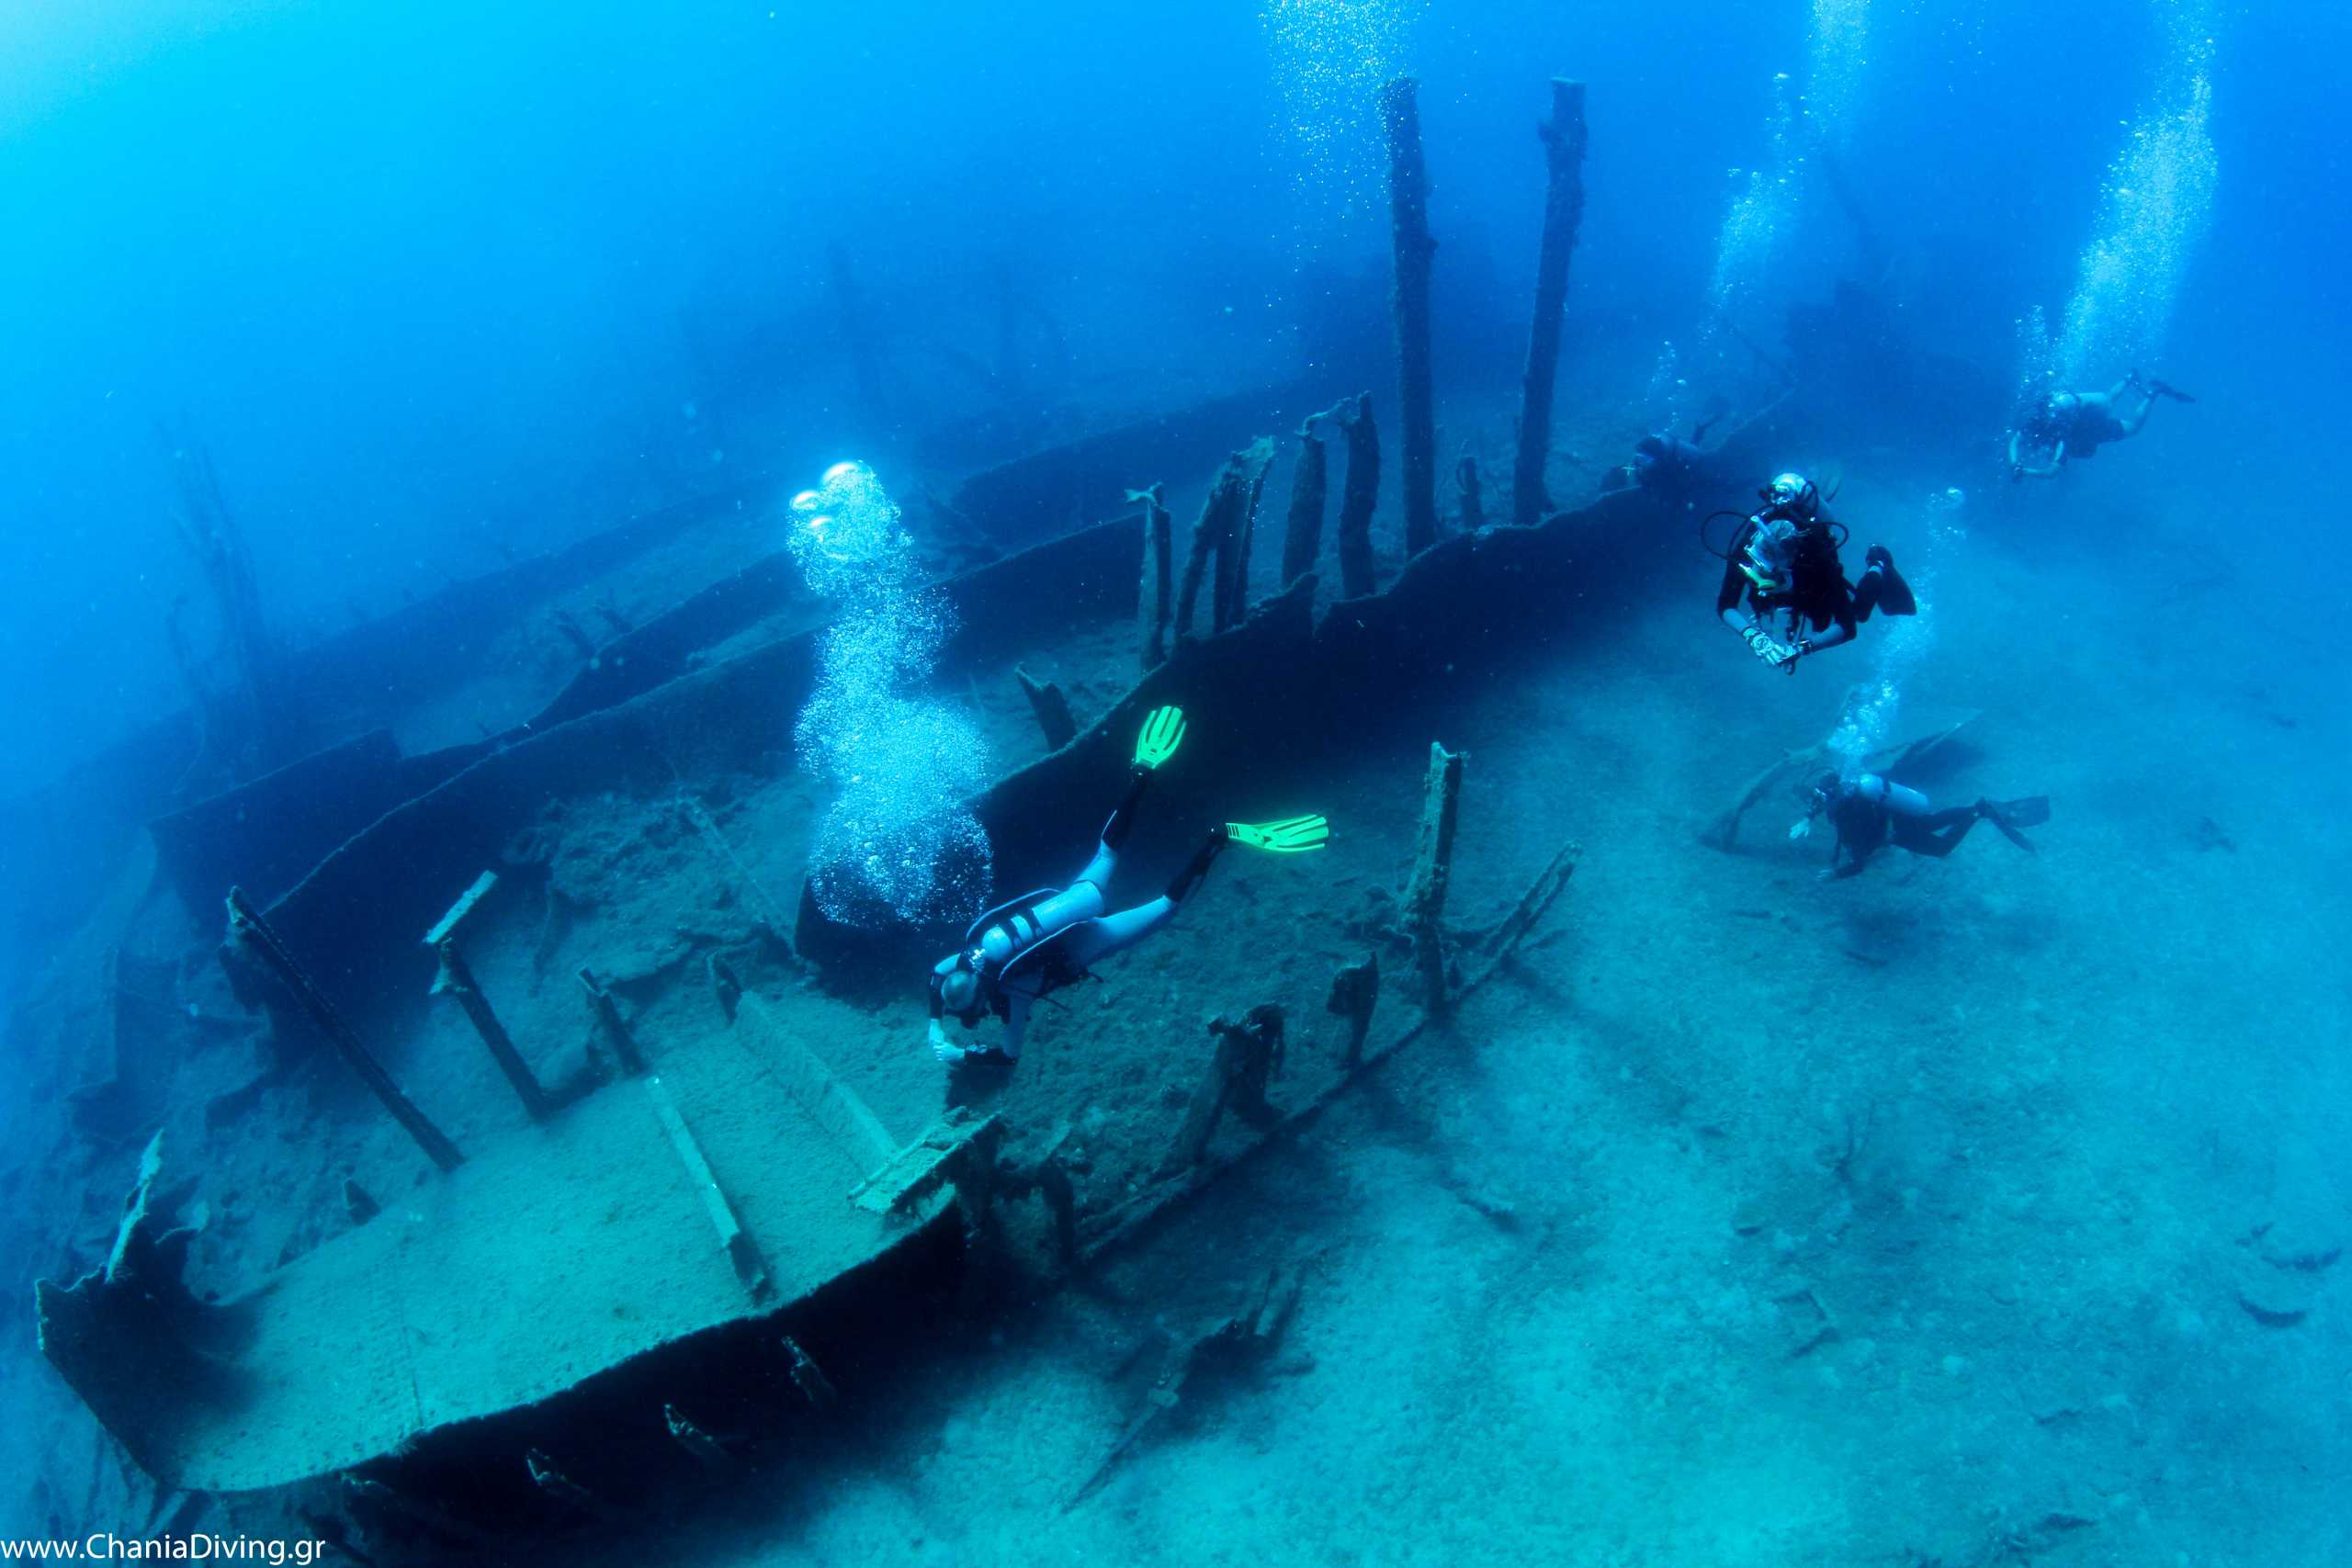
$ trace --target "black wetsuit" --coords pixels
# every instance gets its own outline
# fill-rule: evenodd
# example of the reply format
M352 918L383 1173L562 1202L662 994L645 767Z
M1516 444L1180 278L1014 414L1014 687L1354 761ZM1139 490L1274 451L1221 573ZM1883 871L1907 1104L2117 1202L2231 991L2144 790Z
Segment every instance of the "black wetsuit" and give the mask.
M1826 809L1838 835L1833 857L1836 876L1858 875L1876 851L1890 841L1915 853L1939 859L1951 854L1984 814L1978 805L1936 810L1925 795L1871 774L1863 774L1840 785L1837 796Z
M1715 608L1719 617L1735 609L1746 596L1759 624L1771 629L1787 616L1792 636L1805 623L1818 635L1837 626L1837 636L1819 637L1812 646L1824 649L1853 638L1859 623L1868 619L1880 604L1888 577L1878 571L1867 571L1860 588L1846 578L1827 518L1800 523L1785 584L1769 591L1758 587L1741 569L1745 552L1758 528L1776 515L1770 508L1749 517L1731 540Z

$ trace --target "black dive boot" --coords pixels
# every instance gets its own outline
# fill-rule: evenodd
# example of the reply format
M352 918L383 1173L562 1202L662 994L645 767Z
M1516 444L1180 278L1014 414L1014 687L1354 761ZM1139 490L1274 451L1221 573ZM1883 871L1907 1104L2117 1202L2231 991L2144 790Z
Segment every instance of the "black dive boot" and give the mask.
M1214 861L1230 840L1230 833L1227 827L1220 825L1212 829L1204 845L1167 887L1165 896L1173 903L1181 904L1204 877Z

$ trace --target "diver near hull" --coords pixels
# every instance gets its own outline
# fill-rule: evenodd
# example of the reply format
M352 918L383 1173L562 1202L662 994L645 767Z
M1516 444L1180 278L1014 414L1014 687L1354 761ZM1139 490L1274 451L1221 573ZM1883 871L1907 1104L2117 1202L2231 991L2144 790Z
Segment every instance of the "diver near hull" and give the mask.
M1321 849L1328 840L1328 823L1318 815L1260 824L1225 824L1212 829L1204 844L1159 897L1130 908L1106 912L1105 892L1151 774L1176 751L1185 729L1182 713L1171 706L1149 714L1138 741L1127 792L1104 825L1094 854L1068 887L1037 890L986 912L968 928L961 949L934 964L930 979L929 1044L940 1062L1011 1064L1020 1056L1031 1008L1037 999L1088 977L1091 965L1140 942L1170 922L1228 843L1238 842L1271 852L1292 853ZM994 1017L1005 1031L996 1044L962 1046L948 1037L942 1021L951 1017L969 1030Z
M1758 660L1792 674L1799 658L1849 642L1872 614L1916 615L1917 600L1883 546L1870 546L1860 582L1848 581L1838 556L1838 525L1824 513L1818 486L1796 473L1782 473L1758 492L1764 505L1744 522L1724 550L1725 569L1715 606L1718 618L1739 633Z
M2070 459L2093 457L2102 445L2134 437L2143 427L2157 398L2166 398L2188 404L2197 400L2159 380L2148 379L2134 369L2106 392L2054 391L2009 439L2008 453L2012 480L2056 476ZM2120 412L2127 399L2136 395L2138 403L2127 413Z
M1875 774L1863 773L1849 780L1828 772L1814 784L1808 813L1789 830L1792 840L1809 836L1815 818L1827 816L1836 832L1831 868L1820 874L1825 879L1859 875L1877 851L1890 842L1915 854L1937 859L1951 855L1978 821L1989 821L2016 846L2033 853L2036 848L2021 830L2048 820L2048 798L2036 796L2003 802L1980 799L1969 806L1938 809L1924 794Z

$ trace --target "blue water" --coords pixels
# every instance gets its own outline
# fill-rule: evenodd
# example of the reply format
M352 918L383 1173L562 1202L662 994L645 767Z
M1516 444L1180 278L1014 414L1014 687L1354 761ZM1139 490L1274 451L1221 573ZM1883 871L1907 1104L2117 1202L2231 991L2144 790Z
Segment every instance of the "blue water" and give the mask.
M1962 709L2032 715L2042 747L1960 787L2030 794L2037 762L2084 789L2063 808L2142 876L2187 833L2225 832L2233 952L2280 953L2285 1043L2234 1002L2245 1036L2203 1043L2265 1061L2213 1159L2293 1167L2320 1233L2348 1234L2346 1191L2311 1151L2344 1126L2345 981L2302 955L2342 952L2346 710L2337 668L2352 590L2335 569L2351 483L2352 338L2341 82L2352 13L2319 0L1957 0L1576 7L1516 0L1147 0L1132 5L504 4L17 0L0 28L0 1006L24 1008L65 962L87 964L144 822L339 739L374 692L310 694L286 743L170 728L236 669L218 592L184 536L194 463L209 459L277 648L303 649L646 512L770 478L781 548L787 496L846 457L866 461L916 530L946 528L921 496L1037 446L1294 374L1391 393L1387 186L1371 94L1394 74L1417 76L1432 182L1440 453L1509 434L1536 261L1545 80L1586 81L1590 139L1557 408L1564 450L1752 411L1780 390L1789 312L1860 282L1881 311L1883 396L1849 369L1785 462L1822 474L1862 545L1894 539L1924 610L1774 685L1704 614L1715 568L1692 547L1690 603L1657 605L1593 676L1632 717L1609 739L1684 771L1653 803L1693 822L1772 752L1815 746L1843 771ZM820 859L854 861L880 833L909 854L821 901L949 919L982 903L987 847L956 803L1004 770L954 693L921 692L950 632L895 532L845 578L804 550L812 593L861 617L836 647L877 649L810 706L801 772L838 794ZM2137 369L2196 394L2048 485L2012 483L1998 455L2022 404L2052 386L2099 390ZM2286 1543L2326 1542L2312 1477L2346 1473L2345 1304L2324 1300L2292 1342L2311 1382ZM2203 985L2210 946L2192 917L2136 916L2113 860L2073 862L2064 897L2155 984ZM2052 1561L2239 1562L2219 1517L2177 1505L2181 1539L2036 1536ZM2228 1443L2179 1416L2149 1428L2184 1455L2098 1484L2106 1519L2168 1465L2228 1467ZM81 1216L23 1213L6 1282L79 1263ZM0 1088L20 1125L62 1126L56 1066L11 1044ZM1769 1540L1698 1535L1671 1560L1623 1538L1562 1545L1596 1562L1769 1561ZM1710 973L1721 934L1635 896L1615 911ZM1929 897L1897 891L1838 939L1875 965ZM2109 1302L2120 1358L2155 1358L2155 1294ZM1947 896L1990 931L2034 897L2007 885ZM1914 350L1965 370L1945 400L1894 380ZM1620 452L1581 448L1553 499L1580 503ZM2295 858L2299 908L2271 907L2255 846ZM2295 1137L2260 1150L2268 1095L2301 1081ZM1339 1541L1328 1561L1423 1561L1408 1541ZM190 916L174 963L206 974L210 908ZM89 1154L96 1213L116 1203L120 1149ZM1709 726L1755 745L1696 782ZM1492 704L1464 722L1510 744L1513 718ZM2229 1075L2175 1043L2166 1073ZM2217 714L2265 715L2256 748ZM1826 991L1808 1031L1860 1004ZM1482 1089L1523 1109L1544 1082ZM1764 1010L1790 988L1744 970Z

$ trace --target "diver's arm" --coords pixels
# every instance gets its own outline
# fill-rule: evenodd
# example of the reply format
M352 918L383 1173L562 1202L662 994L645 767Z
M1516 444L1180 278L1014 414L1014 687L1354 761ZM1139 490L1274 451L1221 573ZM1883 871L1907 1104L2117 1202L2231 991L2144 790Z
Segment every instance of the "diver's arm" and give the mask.
M1740 539L1735 538L1715 604L1717 617L1735 630L1741 630L1754 621L1743 609L1741 600L1747 582L1737 565Z
M933 1017L928 1022L928 1042L935 1058L944 1063L951 1064L962 1060L967 1054L965 1048L957 1044L947 1036L938 1017Z
M1842 618L1816 636L1799 637L1794 652L1800 655L1814 653L1841 645L1853 639L1856 634L1856 625L1849 619Z
M2012 472L2018 477L2052 477L2060 471L2064 460L2066 446L2063 438L2057 441L2052 446L2050 460L2046 466L2037 467L2023 462L2018 446L2018 438L2013 434L2011 443Z
M1745 529L1735 536L1727 555L1724 577L1719 590L1715 607L1719 621L1739 634L1751 650L1761 661L1777 668L1792 668L1795 651L1778 642L1758 615L1742 604L1748 581L1739 568L1739 557L1748 532Z
M1839 811L1831 813L1837 835L1833 850L1831 869L1823 874L1826 878L1845 879L1859 874L1862 870L1871 852L1862 837L1850 829L1850 813Z
M1004 1018L1005 1027L1003 1038L998 1048L1007 1058L1017 1060L1021 1054L1031 1006L1031 998L1027 995L1016 993L1008 998Z

